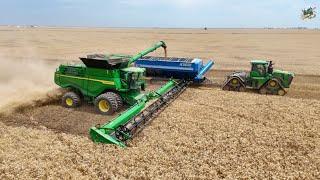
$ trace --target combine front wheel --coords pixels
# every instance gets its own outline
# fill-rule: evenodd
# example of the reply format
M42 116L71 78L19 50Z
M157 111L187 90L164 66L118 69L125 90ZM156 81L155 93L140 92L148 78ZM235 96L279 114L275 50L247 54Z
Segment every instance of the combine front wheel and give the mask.
M70 108L74 108L79 106L81 102L81 100L79 96L79 95L74 92L67 92L67 94L66 92L62 98L62 105L65 107Z
M118 108L117 102L115 96L114 96L109 93L106 93L102 94L96 98L94 103L97 110L99 112L102 114L107 115L112 115Z
M109 95L114 97L117 103L117 110L116 111L120 110L123 106L123 101L120 95L114 92L108 92L105 94L109 94Z

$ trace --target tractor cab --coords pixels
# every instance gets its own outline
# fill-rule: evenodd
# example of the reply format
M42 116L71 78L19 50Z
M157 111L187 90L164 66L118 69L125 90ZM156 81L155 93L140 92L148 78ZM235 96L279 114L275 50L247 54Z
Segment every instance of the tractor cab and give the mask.
M252 68L251 69L250 76L253 77L263 77L267 76L267 75L272 73L273 69L273 65L271 61L258 60L255 60L251 61Z

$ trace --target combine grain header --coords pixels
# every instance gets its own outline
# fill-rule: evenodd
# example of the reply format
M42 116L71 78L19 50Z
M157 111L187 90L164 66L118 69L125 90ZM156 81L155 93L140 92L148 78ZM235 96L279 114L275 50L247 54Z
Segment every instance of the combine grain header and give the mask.
M143 127L171 102L179 96L187 87L190 83L202 83L205 79L204 74L213 66L214 62L210 60L204 66L202 60L198 59L163 57L142 57L136 61L135 65L141 68L146 68L149 76L170 78L169 82L157 90L141 96L141 99L136 104L126 111L110 122L101 126L99 125L90 129L90 135L93 141L104 143L112 143L124 147L126 146L126 141L133 138L137 133L141 131ZM152 104L145 108L148 102L155 99L157 99Z
M105 124L101 126L92 127L90 130L90 135L93 141L96 142L106 143L110 144L110 143L118 145L122 147L126 147L125 141L133 138L137 133L141 131L150 120L168 104L176 98L187 88L188 82L183 80L179 81L179 82L171 80L163 86L157 90L144 95L141 98L136 104L120 115L109 123ZM146 108L145 107L148 101L155 99L157 100Z

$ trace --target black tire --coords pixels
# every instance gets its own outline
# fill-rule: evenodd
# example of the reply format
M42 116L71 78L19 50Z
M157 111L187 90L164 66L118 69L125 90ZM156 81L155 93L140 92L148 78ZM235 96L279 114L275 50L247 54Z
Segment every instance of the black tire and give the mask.
M265 95L269 92L268 91L265 87L261 87L259 90L259 93Z
M96 110L100 113L104 115L110 115L114 114L115 110L116 112L118 108L118 105L115 96L114 96L108 92L100 95L95 99L94 104L96 108Z
M68 92L64 94L62 98L62 105L65 107L70 108L74 108L80 106L81 102L81 98L80 97L77 93L73 92Z
M245 92L246 90L246 88L245 87L241 85L238 89L239 92Z
M280 88L277 93L277 95L282 96L283 96L287 93L286 92L284 89Z
M117 104L117 110L116 111L120 110L123 106L123 101L120 95L116 93L112 92L109 92L105 93L115 97Z
M222 90L226 91L230 91L231 89L227 83L226 85L222 87Z

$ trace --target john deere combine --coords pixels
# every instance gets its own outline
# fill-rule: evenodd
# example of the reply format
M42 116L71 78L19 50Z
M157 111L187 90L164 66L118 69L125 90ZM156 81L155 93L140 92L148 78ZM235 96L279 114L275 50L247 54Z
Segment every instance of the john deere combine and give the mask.
M294 77L294 74L290 72L278 70L274 70L272 61L256 60L250 62L252 66L250 73L242 72L235 72L229 75L226 79L223 85L223 90L234 91L246 91L247 88L259 90L260 94L271 94L278 95L282 96L286 94L285 88L289 88L292 81Z
M78 107L81 103L81 99L91 102L94 102L95 107L100 113L109 115L120 109L124 102L132 105L138 102L143 96L140 91L145 89L145 82L144 78L145 70L144 68L132 67L130 65L137 60L147 54L154 51L160 47L163 47L166 54L166 44L161 41L151 47L133 56L113 54L108 55L98 54L89 55L86 57L80 58L84 64L68 65L60 65L55 74L55 83L63 88L67 88L70 90L62 97L62 104L66 107Z

